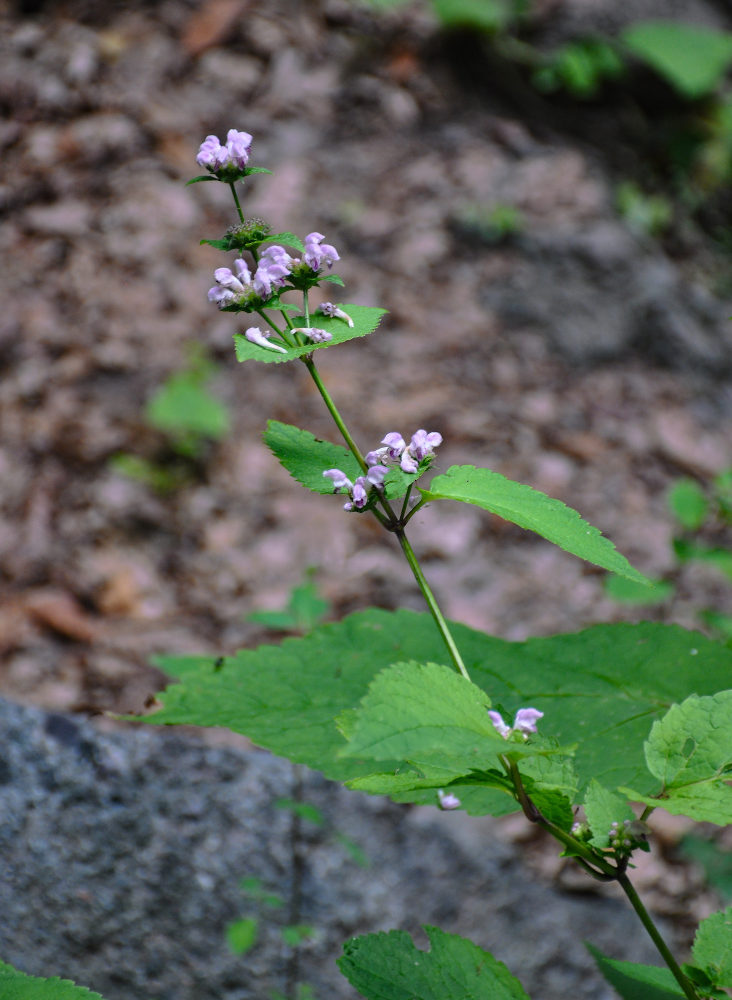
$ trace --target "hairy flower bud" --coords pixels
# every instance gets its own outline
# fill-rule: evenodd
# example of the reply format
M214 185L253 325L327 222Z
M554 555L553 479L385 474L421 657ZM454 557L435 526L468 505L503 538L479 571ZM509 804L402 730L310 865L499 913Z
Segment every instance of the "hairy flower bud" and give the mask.
M277 344L272 343L267 339L268 334L263 333L259 327L249 327L244 334L245 339L252 343L269 350L287 354L287 350L283 347Z

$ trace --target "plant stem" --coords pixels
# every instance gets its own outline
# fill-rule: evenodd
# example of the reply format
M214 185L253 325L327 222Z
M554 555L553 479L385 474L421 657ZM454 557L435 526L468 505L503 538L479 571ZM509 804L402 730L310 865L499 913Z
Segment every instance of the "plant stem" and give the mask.
M398 528L394 532L399 540L401 547L424 597L429 609L456 668L463 677L470 681L469 675L459 652L453 636L422 571L415 554L402 528Z
M620 885L659 952L688 1000L699 1000L698 995L689 979L685 976L642 902L630 880L625 872L617 874L617 881Z
M361 467L364 473L368 471L367 464L346 426L337 408L320 377L312 358L307 356L302 359L308 370L324 402L349 448Z
M232 181L229 185L235 204L239 217L241 223L243 224L245 220L241 206L236 192L235 187Z

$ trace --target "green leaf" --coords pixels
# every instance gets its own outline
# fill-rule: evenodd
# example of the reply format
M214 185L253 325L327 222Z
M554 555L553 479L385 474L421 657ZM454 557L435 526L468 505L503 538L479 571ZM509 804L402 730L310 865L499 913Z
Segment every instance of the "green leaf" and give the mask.
M638 605L653 605L662 603L670 599L676 589L672 583L661 580L652 580L650 586L627 578L611 574L605 578L604 589L607 596L613 600L623 603Z
M349 940L344 945L344 953L337 963L342 973L360 994L370 1000L485 1000L529 1000L519 981L511 974L503 963L465 938L449 934L433 927L424 927L431 948L427 952L417 949L408 933L397 930L366 935Z
M349 479L354 480L360 475L362 471L356 459L348 449L341 445L336 445L316 438L309 432L279 421L269 420L263 438L266 445L295 480L313 492L324 495L330 495L334 493L332 480L325 478L323 472L332 468L337 468L344 472Z
M621 961L608 958L590 944L586 944L604 978L609 982L624 1000L676 1000L684 994L669 969L665 968Z
M213 181L217 181L220 179L210 174L206 174L204 175L199 175L187 181L184 186L189 186L196 183L203 182Z
M235 347L237 360L241 362L255 360L267 363L282 363L306 356L316 350L321 350L368 335L374 332L386 311L379 308L345 304L341 307L349 314L354 323L353 329L337 318L317 315L317 327L332 333L332 340L325 343L308 344L302 347L286 347L286 354L262 348L250 342L241 334L234 334Z
M690 99L700 98L713 91L717 87L732 61L732 34L696 25L671 21L658 20L633 23L622 33L621 38L628 49L658 72L683 96Z
M646 767L643 749L652 722L691 690L710 695L725 687L732 675L732 650L701 635L673 626L646 623L596 626L579 633L510 643L458 624L451 626L472 680L509 713L530 705L546 713L539 726L542 734L561 743L578 743L574 758L580 796L593 776L609 788L628 784L643 794L655 793L659 786ZM241 651L219 662L212 656L158 657L154 662L169 675L181 679L158 697L164 708L144 719L147 723L223 726L247 736L260 746L320 771L333 780L346 781L373 774L374 763L338 756L346 743L333 721L358 705L376 674L385 666L398 661L434 662L444 657L444 646L430 616L409 611L387 612L373 609L346 617L341 623L321 626L304 638L287 638L281 645ZM510 812L517 806L504 792L467 782L454 790L469 813ZM436 802L434 791L409 793L408 801ZM382 773L394 772L405 763L397 760L380 764Z
M242 892L246 897L255 901L261 905L273 908L279 908L284 905L284 901L282 897L275 893L271 892L265 888L261 879L255 876L241 878L240 885Z
M732 580L732 551L722 547L710 547L681 539L675 539L673 543L674 552L679 560L684 563L694 560L713 567Z
M626 820L633 821L635 816L627 801L624 797L600 784L594 777L587 788L584 803L586 818L593 835L590 842L593 846L602 849L609 845L611 825L615 822L621 824Z
M486 713L492 702L483 690L456 673L454 669L440 664L396 663L377 675L362 702L348 746L341 756L362 757L378 760L408 760L417 764L432 763L460 774L495 764L496 753L505 751L510 745L497 732Z
M286 798L280 798L274 802L275 808L287 810L312 823L317 826L324 826L324 818L322 812L315 806L309 803L298 800Z
M646 578L631 566L610 541L604 538L598 529L585 522L575 510L527 485L515 482L493 471L472 466L453 466L445 473L434 478L427 489L419 488L425 500L452 499L474 504L526 529L533 531L572 554L610 571L641 583L647 583Z
M708 501L704 492L695 480L685 478L677 481L670 490L668 496L668 502L670 510L685 529L694 531L699 529L705 521L708 511Z
M254 945L256 941L258 929L258 920L255 918L244 918L228 924L226 928L226 937L229 947L233 954L238 955L242 955L249 951Z
M694 819L719 824L732 823L732 787L728 784L732 770L732 689L709 696L692 695L679 704L673 705L663 718L654 722L645 749L648 769L661 783L660 797L641 796L639 800L651 805L658 805L670 812L689 816Z
M153 426L168 433L175 434L189 432L214 439L219 439L227 434L230 426L228 412L222 403L207 390L196 372L190 371L183 371L170 376L151 398L146 408L146 417Z
M732 906L723 911L716 913L701 921L694 939L693 950L694 959L707 975L713 985L724 988L732 988Z
M293 588L285 608L281 610L263 610L251 612L245 616L245 620L263 625L274 630L307 632L314 628L330 610L330 603L320 596L317 586L310 578L314 571L310 569L304 582Z
M309 938L312 937L314 928L310 925L306 924L299 924L295 925L291 925L281 928L281 935L284 942L291 947L296 947Z
M305 247L303 242L296 235L289 231L285 231L275 234L268 234L262 243L283 243L298 250L301 254L305 252Z
M339 275L335 274L327 274L320 277L319 280L321 282L329 282L341 287L345 284L343 280Z
M505 0L438 0L432 0L433 7L443 26L447 28L464 28L474 31L492 34L506 25L511 21L511 9Z
M75 985L71 980L63 980L57 977L49 978L36 977L28 975L7 964L0 961L0 995L3 1000L103 1000L101 995L84 987Z
M732 899L732 852L723 848L714 841L691 833L684 836L681 840L679 846L682 855L703 869L706 883L713 888L722 899L726 901Z

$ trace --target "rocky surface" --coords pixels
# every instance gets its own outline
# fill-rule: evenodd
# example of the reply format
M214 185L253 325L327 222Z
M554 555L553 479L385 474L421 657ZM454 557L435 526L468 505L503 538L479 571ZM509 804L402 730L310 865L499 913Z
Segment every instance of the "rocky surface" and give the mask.
M322 827L304 821L300 837L293 842L290 812L275 807L276 800L295 794L296 772L288 763L240 746L211 746L190 733L129 728L103 731L78 717L19 707L0 699L0 738L6 750L0 775L0 956L30 974L67 976L100 992L108 1000L260 1000L277 990L291 994L291 950L282 943L279 927L288 920L294 885L294 851L304 854L296 922L312 925L313 936L300 950L298 980L311 984L317 996L347 999L356 995L334 966L344 940L353 935L397 927L408 930L422 948L426 942L419 929L424 923L467 936L505 961L533 996L556 1000L570 995L585 1000L612 1000L582 943L586 938L606 953L636 961L654 961L651 943L627 931L633 915L621 900L559 890L524 863L515 848L499 838L494 820L466 821L460 814L402 807L346 791L313 775L306 776L301 794L325 817ZM243 957L232 956L225 942L225 925L246 915L262 916L258 944ZM283 910L258 910L238 889L241 878L254 876L286 902ZM367 859L365 868L354 862L338 836L359 844Z

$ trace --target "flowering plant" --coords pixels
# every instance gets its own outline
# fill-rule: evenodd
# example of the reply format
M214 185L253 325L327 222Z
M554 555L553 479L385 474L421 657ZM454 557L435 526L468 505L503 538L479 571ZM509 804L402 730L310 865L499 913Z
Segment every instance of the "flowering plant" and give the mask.
M225 725L272 751L364 792L480 815L518 811L552 837L593 878L618 884L659 952L665 967L633 964L592 952L602 973L625 1000L724 997L732 985L732 908L701 921L689 964L677 961L628 877L635 851L650 849L648 819L657 808L715 824L732 823L732 689L732 649L680 628L655 624L595 626L579 633L512 643L446 620L406 533L411 518L427 503L449 500L472 504L536 533L571 554L640 584L647 582L599 531L562 503L491 470L470 465L453 466L420 485L433 465L442 434L420 428L407 440L396 430L386 430L378 447L362 454L316 367L317 352L375 332L385 310L353 304L325 302L313 311L308 292L325 282L343 285L331 268L341 257L322 234L272 233L262 220L246 219L234 184L263 169L249 166L252 136L231 129L223 146L211 135L202 144L196 159L208 172L188 183L217 180L230 186L238 219L222 239L203 241L222 251L237 253L233 266L216 268L208 299L225 312L256 314L262 324L233 334L239 362L299 363L314 383L345 445L319 440L304 429L274 421L268 423L263 440L285 469L306 488L322 495L344 494L346 512L371 516L397 540L426 602L427 612L365 610L338 624L315 627L306 637L224 658L167 656L157 661L177 682L159 696L160 709L144 720L156 724ZM499 961L473 942L427 927L431 951L420 952L404 932L366 935L346 942L339 968L363 997L527 1000L521 982Z

